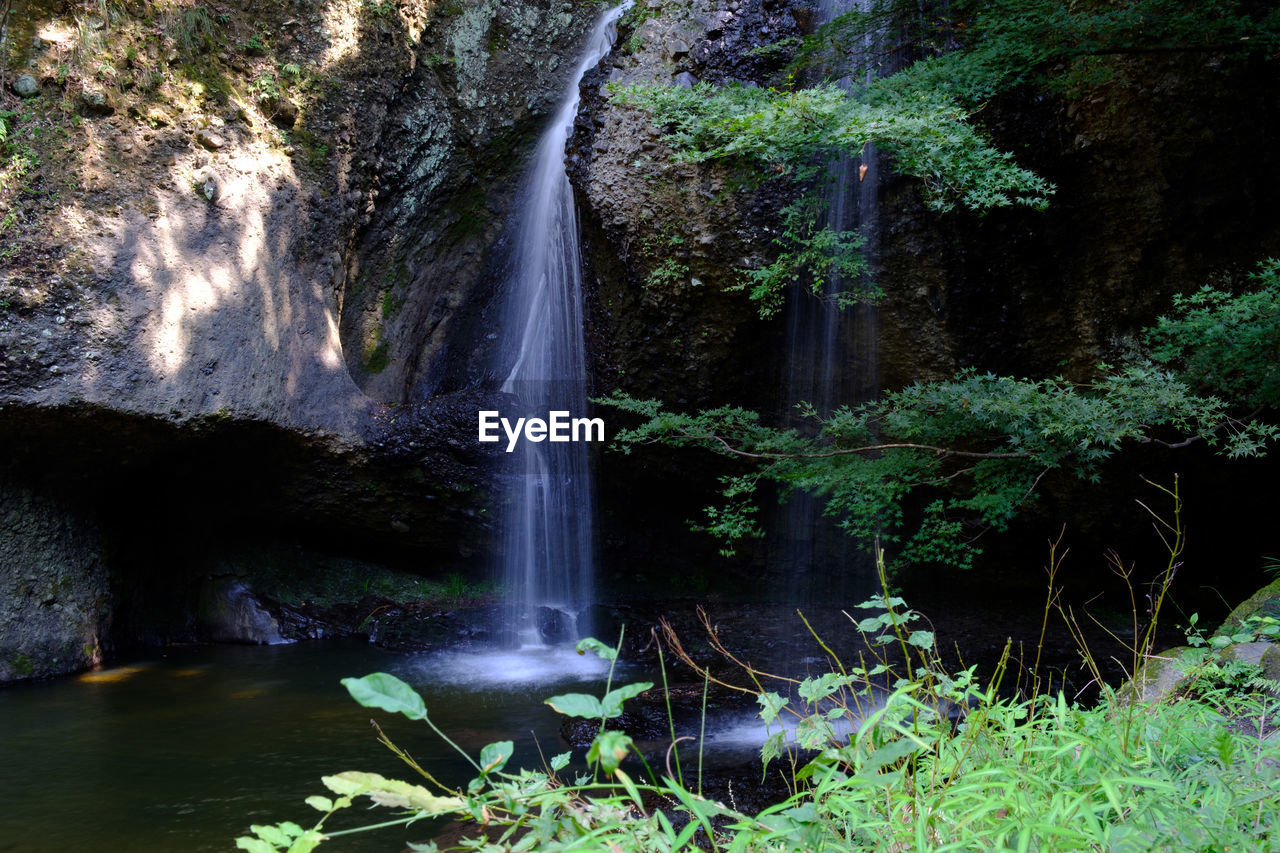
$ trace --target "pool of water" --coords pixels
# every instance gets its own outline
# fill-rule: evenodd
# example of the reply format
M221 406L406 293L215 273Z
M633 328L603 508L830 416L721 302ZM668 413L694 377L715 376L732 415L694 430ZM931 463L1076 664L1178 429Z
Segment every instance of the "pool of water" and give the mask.
M567 690L599 693L605 678L603 662L565 650L486 655L451 653L428 656L390 653L364 643L334 641L271 647L203 646L169 648L96 672L56 682L14 686L0 691L0 851L123 851L153 853L231 850L250 824L289 820L308 825L318 815L302 802L309 794L326 794L319 777L344 770L365 770L408 779L414 774L377 742L368 721L375 716L391 738L447 784L465 784L470 770L422 724L355 705L338 679L386 670L413 684L424 696L433 721L473 754L490 741L512 739L517 743L514 766L542 766L539 748L548 757L567 749L559 735L560 718L541 700ZM413 827L345 837L324 845L334 851L398 851L406 841L429 839L437 828L421 823ZM386 820L388 812L359 813L327 828Z

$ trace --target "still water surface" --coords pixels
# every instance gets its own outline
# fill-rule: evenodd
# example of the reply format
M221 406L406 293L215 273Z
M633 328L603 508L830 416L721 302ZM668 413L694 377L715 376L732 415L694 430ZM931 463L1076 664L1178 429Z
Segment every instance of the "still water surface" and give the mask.
M538 743L547 757L567 749L558 735L560 719L541 700L569 689L600 694L605 675L601 662L565 651L534 654L421 656L387 652L360 642L332 641L270 647L204 646L168 648L96 673L49 683L0 689L0 851L77 851L155 853L234 850L234 838L253 824L291 819L308 827L318 815L302 802L310 794L326 794L319 777L344 770L366 770L409 780L414 774L377 743L368 720L375 715L389 736L446 784L466 784L468 768L422 724L356 706L338 680L384 670L405 679L423 693L433 721L474 755L489 741L516 740L514 766L541 767ZM399 851L405 841L430 839L436 828L425 824L332 840L320 848L334 851ZM332 830L388 818L388 811L363 812L326 826Z

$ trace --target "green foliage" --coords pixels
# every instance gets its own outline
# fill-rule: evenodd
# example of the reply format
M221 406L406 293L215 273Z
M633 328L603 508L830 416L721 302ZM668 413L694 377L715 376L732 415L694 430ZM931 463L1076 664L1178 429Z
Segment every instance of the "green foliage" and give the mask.
M823 418L809 406L801 409L814 428L810 433L765 425L756 413L731 405L688 415L667 411L659 401L633 399L621 394L596 401L644 419L638 426L618 431L614 442L623 449L649 444L705 448L751 465L749 473L735 472L722 477L723 504L709 510L705 528L725 541L727 554L741 538L761 535L752 498L761 481L775 482L784 492L808 491L825 501L825 512L867 548L881 540L896 548L896 561L970 566L976 553L975 535L988 529L1004 530L1047 473L1056 471L1098 483L1102 464L1126 447L1148 442L1173 447L1201 441L1231 459L1258 456L1280 435L1280 428L1255 414L1240 416L1237 408L1276 402L1280 352L1276 351L1280 263L1268 260L1255 278L1261 289L1234 297L1207 290L1179 302L1151 333L1157 358L1185 366L1185 374L1141 360L1119 368L1101 365L1095 382L1081 386L1060 378L1029 380L963 370L950 380L915 384L862 405L841 407ZM1201 384L1231 397L1211 396L1196 390ZM912 502L923 511L907 512Z
M870 614L855 623L870 645L855 667L831 655L829 671L802 679L788 697L766 687L770 675L748 667L764 724L775 730L763 747L761 759L789 773L792 795L753 814L702 796L669 775L637 783L621 765L636 747L624 732L601 731L586 755L611 781L558 778L570 756L556 755L543 772L506 770L514 746L508 740L484 746L467 791L448 790L382 735L381 740L438 790L355 770L322 777L331 796L312 795L305 802L323 815L311 830L292 822L252 826L236 847L261 853L308 851L330 838L445 816L477 826L452 849L485 851L577 849L637 853L703 848L732 851L891 850L1261 850L1275 847L1280 819L1280 742L1267 736L1269 721L1280 708L1255 667L1233 663L1226 682L1212 647L1196 653L1194 691L1153 705L1122 701L1110 692L1092 709L1070 703L1062 693L1002 698L995 689L1007 669L1004 661L984 684L973 667L953 673L942 665L932 633L919 627L922 616L885 591L859 607ZM344 681L363 705L425 715L425 701L391 675ZM328 831L324 822L362 796L399 816L359 828ZM709 679L668 630L665 643L686 663ZM592 639L580 648L614 659L617 652ZM409 849L438 850L437 841Z
M279 101L283 94L280 82L276 74L269 71L265 71L258 74L250 84L250 90L259 102Z
M1192 295L1175 297L1173 314L1160 318L1146 337L1155 361L1177 366L1184 376L1195 378L1203 390L1254 406L1275 406L1280 404L1280 261L1268 258L1251 277L1256 289L1235 295L1206 286Z
M691 270L688 265L670 257L657 264L646 278L646 286L657 289L673 288L687 281Z
M167 23L165 28L168 36L175 42L183 56L190 57L195 54L207 52L216 46L217 27L213 18L205 7L200 5L193 5L185 9L178 7L167 11Z
M871 98L896 97L918 93L943 94L961 105L976 107L996 93L1024 84L1053 89L1067 89L1109 77L1108 58L1121 55L1160 54L1184 52L1274 56L1280 44L1280 13L1260 5L1234 0L1188 3L1177 0L1129 0L1092 4L1067 4L1046 0L966 0L952 5L937 23L932 41L940 47L948 42L956 48L926 58L876 84ZM828 30L810 41L801 55L801 63L829 56L869 22L857 14L837 19ZM893 0L875 5L871 14L903 24L913 5Z
M0 218L0 236L17 227L22 215L19 199L34 192L38 180L41 160L38 150L41 128L29 105L18 111L0 110L0 210L5 211ZM18 249L16 244L0 248L0 260L10 256Z
M638 682L611 690L601 699L587 694L565 694L547 698L546 703L559 713L569 717L590 718L616 718L621 716L624 701L654 687L652 682Z
M975 211L1015 204L1043 208L1054 189L1049 182L1016 164L1010 155L996 150L969 124L967 113L943 97L912 95L870 103L833 84L787 92L735 84L720 89L702 82L692 88L641 86L614 89L616 100L651 111L654 123L667 129L667 139L681 159L696 162L726 160L739 165L748 183L781 177L807 181L820 175L834 157L859 157L870 144L893 155L897 170L921 178L931 207L946 211L958 203ZM827 282L855 283L865 268L862 236L821 226L826 208L819 195L810 193L784 210L783 232L775 241L779 253L771 264L742 271L742 281L730 289L747 291L763 317L779 311L792 284L805 281L813 293L822 295ZM876 299L878 289L865 285L830 296L839 305Z
M875 285L861 285L860 276L868 270L861 250L866 242L861 235L850 231L836 231L816 225L825 211L825 201L811 194L795 202L783 210L783 232L773 240L780 251L773 262L763 267L743 271L741 282L726 289L747 291L762 317L771 317L782 309L788 292L793 285L804 283L815 297L831 300L840 309L858 302L875 302L882 293ZM828 282L860 284L855 290L828 292Z
M258 837L241 837L236 840L236 848L253 853L275 853L275 851L287 851L287 853L309 853L324 839L324 835L316 829L305 830L294 822L283 822L276 825L251 825L251 831ZM313 797L307 801L322 799Z
M392 0L360 0L359 7L371 13L375 18L386 18L392 13L396 11L396 3Z
M651 235L640 241L641 252L651 265L651 269L645 280L645 287L661 290L671 290L690 282L690 268L688 263L667 253L674 251L678 252L685 243L685 239L676 226L669 225L663 228L660 235Z
M1030 381L967 370L946 382L919 383L857 407L842 407L824 419L809 411L819 431L813 436L763 425L755 413L731 406L688 415L665 411L656 401L635 401L619 394L599 402L649 419L635 428L621 430L614 439L622 446L653 443L703 447L754 463L754 474L725 480L725 505L712 514L712 530L730 541L757 532L747 509L749 496L761 479L813 493L826 500L826 513L866 546L879 540L899 544L898 559L910 562L945 562L967 567L977 552L970 540L974 527L1004 529L1047 471L1060 470L1096 482L1100 465L1125 445L1149 440L1166 430L1196 436L1234 457L1259 453L1276 428L1253 420L1235 421L1222 400L1198 395L1172 373L1143 363L1107 375L1091 386L1078 386L1061 379ZM932 495L922 520L908 518L903 504L916 493Z
M978 211L1017 203L1042 208L1054 189L1050 183L1014 163L1010 155L997 151L977 133L963 110L944 97L911 96L866 103L833 84L788 92L734 84L721 88L702 83L691 88L635 86L615 89L615 99L650 111L656 125L668 127L667 139L684 159L696 162L730 158L764 167L766 175L785 174L803 179L817 176L826 160L841 154L858 157L869 144L894 154L899 171L924 179L932 207L945 211L958 203Z

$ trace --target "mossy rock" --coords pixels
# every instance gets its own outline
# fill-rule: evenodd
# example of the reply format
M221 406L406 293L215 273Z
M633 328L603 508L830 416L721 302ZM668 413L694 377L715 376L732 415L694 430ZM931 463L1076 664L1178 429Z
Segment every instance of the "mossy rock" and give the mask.
M1145 704L1163 700L1184 688L1191 679L1195 668L1203 653L1184 646L1172 648L1149 657L1132 679L1124 684L1116 693L1121 702L1137 701Z
M1268 643L1266 649L1264 650L1259 663L1262 669L1264 677L1271 680L1280 681L1280 646L1273 643Z
M1254 615L1269 616L1280 620L1280 578L1277 578L1235 608L1218 630L1218 634L1229 635L1235 633L1246 619Z

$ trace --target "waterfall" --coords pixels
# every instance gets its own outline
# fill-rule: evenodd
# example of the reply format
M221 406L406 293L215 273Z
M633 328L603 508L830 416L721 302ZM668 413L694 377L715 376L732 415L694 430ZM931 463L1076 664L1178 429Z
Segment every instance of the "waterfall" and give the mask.
M816 299L802 283L793 288L787 335L787 368L782 382L787 425L810 430L813 425L801 422L794 405L808 402L823 416L837 406L872 399L878 391L877 320L875 306L861 304L840 310L832 298ZM874 590L873 564L865 554L857 553L845 535L822 516L822 502L804 493L792 496L779 514L780 534L769 561L787 577L788 597L795 603L825 602L855 604ZM842 155L828 163L821 190L826 212L825 225L833 231L858 231L866 241L862 250L869 270L875 270L879 228L878 181L880 169L876 149L868 145L858 156ZM870 0L822 0L818 8L818 22L822 25L847 12L868 9ZM839 275L827 276L825 297L859 286ZM873 49L878 34L867 33L860 54L853 57L854 67L861 66L866 51ZM847 76L839 84L848 90L853 83ZM866 83L875 75L869 68Z
M587 405L579 236L576 208L566 170L566 145L578 110L580 81L613 47L618 17L631 5L629 1L604 14L592 31L568 90L538 145L512 222L505 284L499 375L505 375L503 418L546 417L553 411L566 411L573 417L584 416ZM587 626L575 624L579 613L592 601L594 568L593 501L588 445L579 441L536 443L526 440L504 455L503 547L501 577L507 600L516 606L517 618L510 631L523 644L540 644L550 638L574 639Z

